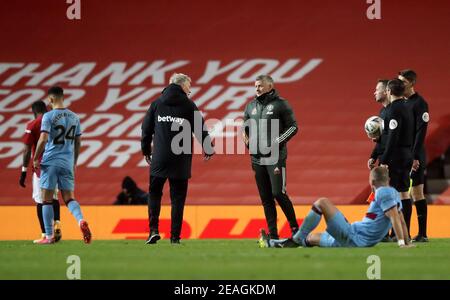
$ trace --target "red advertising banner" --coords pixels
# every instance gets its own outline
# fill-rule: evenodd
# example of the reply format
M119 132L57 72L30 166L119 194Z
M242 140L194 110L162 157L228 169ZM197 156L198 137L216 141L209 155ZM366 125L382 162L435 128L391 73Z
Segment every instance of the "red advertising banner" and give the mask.
M275 79L275 88L293 107L299 126L299 133L288 143L287 190L295 204L308 204L320 196L325 196L340 204L363 203L366 197L357 198L367 187L368 171L366 165L373 143L367 139L362 126L367 118L378 113L380 107L373 99L373 91L378 78L394 78L400 69L413 68L419 75L417 88L430 104L430 134L439 128L439 120L450 113L447 96L450 92L449 71L450 35L449 1L441 0L426 5L419 1L382 1L380 19L368 19L369 4L362 0L339 1L281 1L263 4L257 0L239 1L81 1L80 19L68 19L66 1L44 0L40 1L12 1L2 4L0 23L2 44L0 53L0 205L31 205L31 170L24 190L18 184L22 159L22 138L26 123L34 118L29 107L33 102L45 98L47 89L53 85L61 85L66 91L65 105L80 115L83 131L82 147L76 174L76 195L81 204L112 204L121 189L121 181L128 174L146 191L148 182L148 167L140 152L141 121L151 102L157 98L174 72L187 73L192 79L192 98L208 121L210 131L215 138L217 155L209 162L203 162L201 155L195 155L188 197L188 204L259 204L259 199L249 158L240 139L241 118L246 104L254 97L254 80L258 74L269 74Z

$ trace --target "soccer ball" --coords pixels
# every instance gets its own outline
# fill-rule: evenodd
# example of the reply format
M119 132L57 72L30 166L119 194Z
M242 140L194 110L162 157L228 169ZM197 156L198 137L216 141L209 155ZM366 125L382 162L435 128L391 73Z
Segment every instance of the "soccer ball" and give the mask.
M377 116L373 116L369 118L368 118L364 126L365 132L367 133L368 137L372 139L380 137L383 130L384 124L384 120Z

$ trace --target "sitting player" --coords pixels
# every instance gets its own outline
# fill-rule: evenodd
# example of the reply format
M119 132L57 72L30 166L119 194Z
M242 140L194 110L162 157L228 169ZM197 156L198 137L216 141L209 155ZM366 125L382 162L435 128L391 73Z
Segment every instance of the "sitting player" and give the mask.
M297 233L290 239L274 240L269 238L264 230L261 230L261 236L259 243L261 247L275 247L279 248L290 247L297 247L301 246L308 247L318 246L323 247L370 247L375 245L382 240L392 226L398 238L398 245L401 247L413 247L408 238L406 225L401 210L402 206L398 192L388 184L389 180L388 170L384 167L375 167L370 171L369 182L372 189L375 193L375 199L371 203L365 217L362 221L351 224L347 221L343 214L326 198L321 198L314 203L311 210L304 220L302 225ZM311 233L318 225L321 219L322 215L324 215L327 226L326 232L316 233Z

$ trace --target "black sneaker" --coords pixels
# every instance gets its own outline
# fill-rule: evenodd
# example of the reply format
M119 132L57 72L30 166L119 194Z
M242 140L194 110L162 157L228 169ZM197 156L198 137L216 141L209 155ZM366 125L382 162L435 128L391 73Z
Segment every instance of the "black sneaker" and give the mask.
M171 244L180 244L180 239L175 238L171 238L170 241Z
M158 232L156 231L151 231L148 238L146 242L146 244L156 244L158 240L162 239L161 238Z
M278 248L297 248L301 246L301 245L297 243L292 239L291 240L290 238L285 241L277 245Z
M426 236L420 235L418 235L411 240L416 243L420 243L429 242L428 238Z

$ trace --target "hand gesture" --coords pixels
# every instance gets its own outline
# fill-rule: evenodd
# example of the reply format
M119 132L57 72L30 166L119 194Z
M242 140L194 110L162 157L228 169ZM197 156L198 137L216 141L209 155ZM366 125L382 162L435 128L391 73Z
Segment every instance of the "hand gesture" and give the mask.
M245 132L246 131L242 131L242 138L245 145L248 146L249 144L249 139Z
M370 158L367 163L367 165L370 171L371 170L375 167L375 160L372 158Z
M209 161L211 158L215 153L215 151L214 151L210 154L206 154L205 152L204 157L204 161Z
M412 171L417 171L419 169L420 165L420 164L419 160L413 160Z
M20 176L19 183L20 186L25 188L26 187L25 182L26 177L27 173L26 171L22 171Z
M40 167L40 165L39 160L33 160L33 166L35 170L39 169Z

